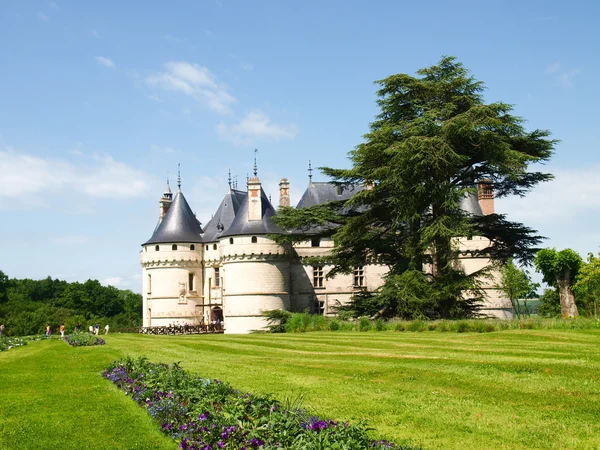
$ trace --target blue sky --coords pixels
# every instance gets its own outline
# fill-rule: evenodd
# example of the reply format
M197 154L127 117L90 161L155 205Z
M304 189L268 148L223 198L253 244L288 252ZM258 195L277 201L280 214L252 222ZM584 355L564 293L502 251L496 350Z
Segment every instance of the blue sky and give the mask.
M374 81L396 73L410 73L437 62L442 55L455 55L487 88L485 100L515 104L515 113L527 119L527 128L549 129L560 142L547 169L556 174L556 181L537 188L526 198L497 201L497 210L542 232L548 246L572 247L583 254L600 251L600 151L600 91L597 86L600 52L600 3L593 1L441 1L419 2L375 1L235 1L121 2L2 1L0 9L0 269L12 277L59 277L70 281L92 279L140 291L139 245L150 237L158 217L158 200L164 188L167 171L173 181L180 162L184 194L202 222L206 223L227 190L227 170L238 176L241 187L252 168L253 148L258 148L259 174L267 192L277 198L277 182L282 176L291 179L292 202L296 203L307 183L306 165L347 167L346 153L359 143L376 113Z

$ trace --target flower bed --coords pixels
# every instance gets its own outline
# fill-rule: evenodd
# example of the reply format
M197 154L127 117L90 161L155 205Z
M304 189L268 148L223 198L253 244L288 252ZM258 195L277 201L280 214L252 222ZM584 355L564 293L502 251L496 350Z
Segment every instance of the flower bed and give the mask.
M16 347L27 345L27 340L23 338L15 337L0 336L0 351L5 351L10 349Z
M105 340L101 338L90 333L84 332L76 332L72 334L65 336L65 340L69 345L74 346L86 346L103 345L105 344Z
M402 446L383 440L372 440L365 425L319 419L300 408L298 402L284 404L267 395L263 397L241 392L218 380L204 379L185 371L177 364L172 365L151 363L143 358L135 360L128 358L123 361L116 361L101 374L116 385L147 411L157 422L165 433L180 442L179 448L192 450L241 449L338 449L342 450L361 449L415 449L410 446Z

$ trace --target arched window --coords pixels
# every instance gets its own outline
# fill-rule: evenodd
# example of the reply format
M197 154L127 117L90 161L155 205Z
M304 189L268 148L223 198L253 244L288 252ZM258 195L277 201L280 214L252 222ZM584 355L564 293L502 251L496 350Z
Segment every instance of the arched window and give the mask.
M207 244L206 246L206 250L208 251L209 250L209 246Z
M234 240L235 239L231 238L230 237L229 242L232 246L234 244Z
M190 245L190 250L193 250L191 251L195 250L195 245L193 244Z
M173 244L172 246L172 250L177 250L177 244Z
M217 244L213 244L213 250L217 250Z
M251 241L253 243L257 243L257 238L256 236L252 236Z
M159 251L160 248L159 245L156 245L155 247L155 251Z

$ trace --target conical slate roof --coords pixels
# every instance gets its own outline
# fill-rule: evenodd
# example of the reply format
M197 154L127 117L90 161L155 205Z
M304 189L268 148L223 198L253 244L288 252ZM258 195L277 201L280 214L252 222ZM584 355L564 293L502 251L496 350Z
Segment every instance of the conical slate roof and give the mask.
M473 216L482 216L484 215L478 200L478 196L476 192L469 192L462 197L459 202L460 208L465 212Z
M262 220L248 220L248 197L246 194L236 214L235 218L230 227L226 229L222 236L256 235L275 234L282 234L285 232L274 224L272 217L275 213L275 210L268 199L263 189L261 187L261 201L262 209L261 214Z
M198 243L202 242L201 234L202 230L200 225L181 191L177 191L173 201L162 221L155 230L151 238L142 245L164 243Z
M230 189L228 193L226 194L214 216L211 219L206 225L204 229L204 233L202 237L203 242L210 242L217 241L221 236L232 224L240 208L240 207L247 195L246 192Z

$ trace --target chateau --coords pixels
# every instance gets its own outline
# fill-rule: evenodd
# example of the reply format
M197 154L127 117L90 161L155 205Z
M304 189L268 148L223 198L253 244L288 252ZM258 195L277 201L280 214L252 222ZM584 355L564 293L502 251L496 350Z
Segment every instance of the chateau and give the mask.
M267 236L284 232L271 220L276 211L265 193L255 170L254 177L249 178L246 191L236 190L230 180L228 190L211 220L203 227L192 211L178 184L178 191L173 195L168 184L160 202L159 221L150 239L143 244L140 258L143 269L143 325L147 327L174 324L194 324L223 320L226 333L244 333L265 328L264 310L281 309L300 311L307 309L314 313L333 315L336 307L349 301L357 290L373 291L382 285L388 267L375 263L355 267L353 273L325 279L331 265L312 266L306 262L309 257L326 255L334 245L330 239L309 239L286 249ZM359 187L340 187L329 183L313 182L311 176L307 187L296 207L301 208L350 198ZM484 281L487 299L480 313L499 318L513 317L510 301L502 297L497 287L498 273ZM473 257L471 252L486 245L485 238L473 237L459 241L460 255L458 263L469 273L491 264L487 257ZM464 198L462 208L471 214L480 215L494 213L493 193L480 184L479 193ZM280 206L290 206L289 183L285 178L280 181Z

